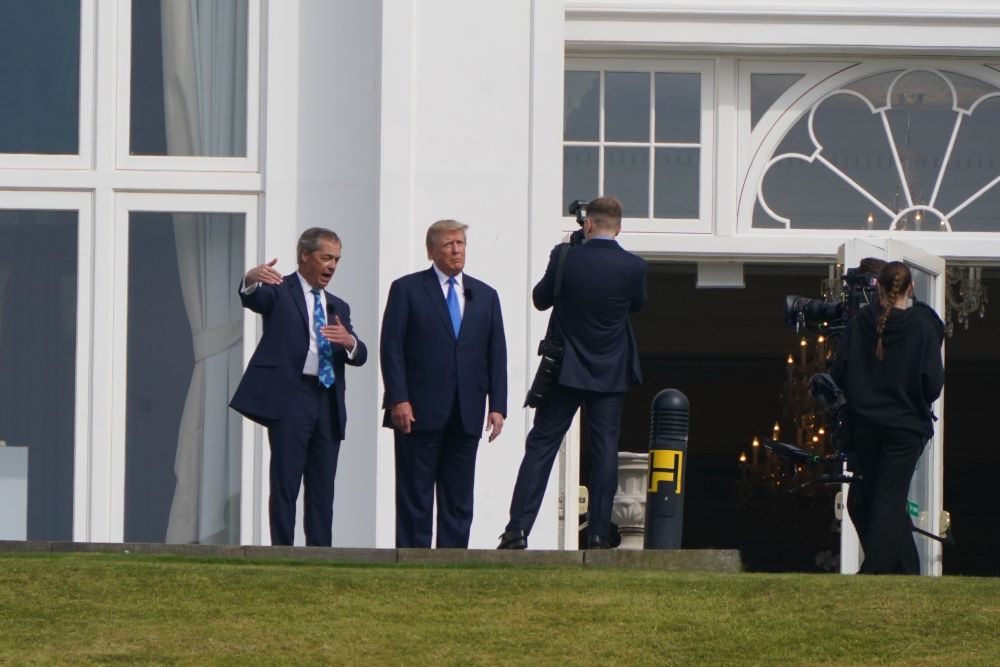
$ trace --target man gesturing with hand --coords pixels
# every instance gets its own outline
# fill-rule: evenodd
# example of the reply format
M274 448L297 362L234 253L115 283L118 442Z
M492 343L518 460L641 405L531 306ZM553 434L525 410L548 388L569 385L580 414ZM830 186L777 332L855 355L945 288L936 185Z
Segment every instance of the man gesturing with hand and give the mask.
M345 398L345 365L360 366L367 360L367 348L352 330L349 305L326 289L341 259L342 243L331 229L311 228L302 233L297 246L298 271L284 277L275 268L277 258L248 270L238 290L243 306L263 317L263 334L229 406L267 428L271 454L269 512L272 545L293 544L297 496L304 480L304 527L307 546L331 546L334 484L341 441L345 438L346 417Z

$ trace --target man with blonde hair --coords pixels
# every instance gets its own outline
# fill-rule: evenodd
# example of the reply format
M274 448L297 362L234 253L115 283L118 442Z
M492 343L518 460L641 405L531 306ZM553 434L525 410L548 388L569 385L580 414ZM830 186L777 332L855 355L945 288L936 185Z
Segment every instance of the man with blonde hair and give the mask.
M467 225L453 220L440 220L429 227L426 238L427 257L434 263L429 269L404 276L392 283L384 312L380 352L385 389L383 425L394 430L396 481L396 547L431 547L434 504L437 500L436 546L440 548L467 548L473 513L473 488L477 448L485 426L491 443L501 432L506 414L507 384L506 346L499 297L492 287L464 273Z

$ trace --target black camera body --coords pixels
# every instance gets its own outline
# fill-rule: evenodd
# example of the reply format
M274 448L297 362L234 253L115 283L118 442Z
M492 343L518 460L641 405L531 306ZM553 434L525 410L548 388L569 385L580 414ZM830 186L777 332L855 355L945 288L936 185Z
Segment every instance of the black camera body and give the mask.
M856 268L847 270L841 280L841 292L837 301L827 301L823 299L815 299L794 295L786 295L784 311L786 323L798 332L808 329L836 333L843 330L847 323L863 308L878 302L878 278L876 274L862 273Z
M568 211L570 215L575 215L577 223L582 227L587 217L587 206L588 202L584 200L575 200L569 204Z
M575 215L577 223L581 228L571 233L570 238L570 245L579 245L583 243L584 237L583 226L587 217L587 206L588 202L584 200L575 200L568 206L568 211L571 215Z
M856 267L848 270L842 278L842 295L844 306L844 318L847 322L863 308L878 303L879 299L878 286L878 274L862 273Z

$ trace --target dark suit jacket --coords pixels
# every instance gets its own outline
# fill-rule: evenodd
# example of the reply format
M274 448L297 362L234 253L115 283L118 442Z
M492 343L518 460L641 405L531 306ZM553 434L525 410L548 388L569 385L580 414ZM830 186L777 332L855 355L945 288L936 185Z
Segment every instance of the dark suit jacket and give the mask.
M505 337L498 294L488 285L467 275L462 276L466 299L460 334L456 341L447 307L437 275L432 267L426 270L401 277L391 284L382 325L380 352L385 390L383 407L387 409L385 426L392 426L388 419L388 407L407 400L412 404L416 430L438 430L446 424L457 394L463 428L468 435L480 435L484 430L486 401L489 397L489 410L506 416L507 386L507 365Z
M294 387L299 382L309 345L309 310L297 273L286 276L280 286L261 284L249 295L240 294L243 306L263 316L263 334L229 406L252 420L266 426L282 417L287 411L287 401L295 396ZM346 384L345 364L359 367L367 360L367 348L353 330L350 320L350 308L346 302L326 290L327 310L327 321L332 323L334 314L357 340L357 350L354 358L349 360L345 349L339 345L333 344L333 361L335 376L334 390L331 394L337 402L333 427L333 435L341 440L345 438L346 418L345 394Z
M622 392L641 381L638 352L628 315L640 309L646 301L646 261L621 248L615 240L593 239L583 244L571 246L566 256L561 289L557 303L554 298L554 292L560 245L553 249L544 275L532 291L534 305L540 310L545 310L555 305L556 335L561 335L565 343L565 352L558 382L564 386L600 392Z

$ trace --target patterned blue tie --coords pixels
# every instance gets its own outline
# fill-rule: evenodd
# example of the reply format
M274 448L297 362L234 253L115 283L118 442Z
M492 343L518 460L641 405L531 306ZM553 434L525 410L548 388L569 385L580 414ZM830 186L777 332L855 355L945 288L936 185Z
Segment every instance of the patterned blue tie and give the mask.
M460 331L462 316L457 294L455 290L456 280L453 276L448 278L448 290L446 299L449 312L452 322L454 333L457 339Z
M326 325L326 318L319 289L314 288L310 291L314 295L313 322L318 352L318 377L320 384L328 388L333 384L335 379L332 362L332 345L321 333L321 328Z

